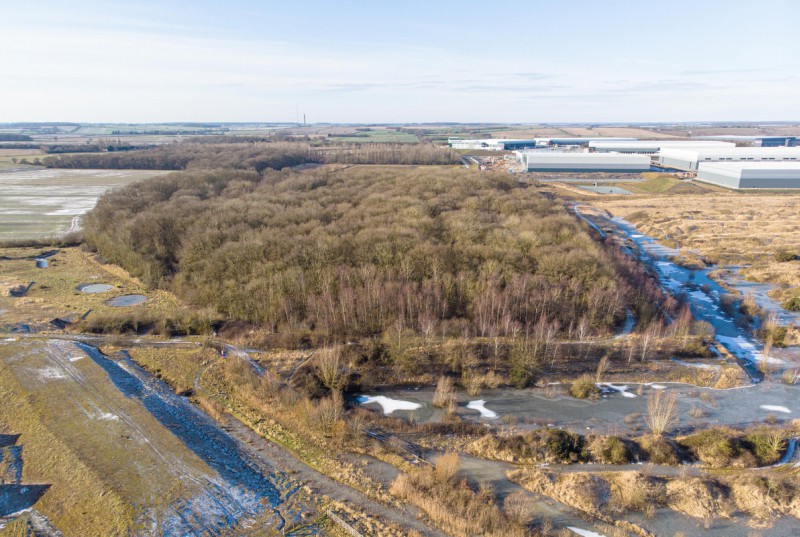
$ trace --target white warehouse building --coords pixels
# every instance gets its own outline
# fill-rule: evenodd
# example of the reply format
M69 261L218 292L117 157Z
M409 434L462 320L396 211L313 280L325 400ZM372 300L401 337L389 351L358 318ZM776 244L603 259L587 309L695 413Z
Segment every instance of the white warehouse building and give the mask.
M736 148L685 149L665 148L659 152L658 163L663 167L694 171L698 169L698 164L705 162L733 162L786 161L795 162L800 161L800 147L734 147Z
M783 161L777 162L755 161L757 162L700 162L696 180L734 189L748 189L752 188L773 189L800 189L800 162Z
M527 171L554 172L641 172L650 170L651 160L647 155L628 155L608 153L563 152L538 151L540 152L519 152L521 162Z
M593 141L588 144L590 149L599 152L637 153L638 154L655 154L666 148L702 149L719 148L733 148L737 146L734 142L711 141L673 140L660 140L656 141L637 141L621 142Z

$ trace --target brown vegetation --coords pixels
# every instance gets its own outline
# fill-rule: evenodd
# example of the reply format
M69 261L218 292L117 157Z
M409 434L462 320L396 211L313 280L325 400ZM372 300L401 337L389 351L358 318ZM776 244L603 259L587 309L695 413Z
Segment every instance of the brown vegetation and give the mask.
M508 516L495 504L493 496L484 489L476 490L469 486L466 481L457 479L458 457L455 453L440 456L434 468L424 467L406 474L399 475L393 482L390 490L393 495L417 505L432 519L443 526L452 535L466 537L474 535L519 537L532 534L525 526L530 519L528 509L518 503L511 502L513 516Z

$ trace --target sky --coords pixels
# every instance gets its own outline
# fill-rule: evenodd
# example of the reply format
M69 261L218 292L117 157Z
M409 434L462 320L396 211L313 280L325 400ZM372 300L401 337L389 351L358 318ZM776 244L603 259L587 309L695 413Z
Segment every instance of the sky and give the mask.
M512 123L573 122L800 121L800 1L794 0L603 0L531 0L520 2L451 0L337 1L206 0L0 1L0 122L27 121L121 122L212 121L243 122L292 122L306 114L309 123L508 122Z

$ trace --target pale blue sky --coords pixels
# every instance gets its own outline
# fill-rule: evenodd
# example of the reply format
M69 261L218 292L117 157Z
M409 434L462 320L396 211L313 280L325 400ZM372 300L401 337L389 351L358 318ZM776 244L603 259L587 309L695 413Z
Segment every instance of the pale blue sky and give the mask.
M735 120L800 120L800 0L703 1L589 0L508 2L474 1L285 1L227 0L170 1L0 0L0 122L49 120L123 122L189 121L294 121L296 104L311 122L619 122Z

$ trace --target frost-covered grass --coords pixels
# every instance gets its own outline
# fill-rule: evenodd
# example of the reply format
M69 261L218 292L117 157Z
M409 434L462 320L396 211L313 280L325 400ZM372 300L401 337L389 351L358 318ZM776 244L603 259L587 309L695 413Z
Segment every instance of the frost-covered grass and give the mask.
M69 231L73 224L73 219L92 209L100 196L109 189L165 173L158 171L119 170L79 170L33 169L25 171L12 171L3 173L0 182L0 240L15 240L45 237Z

